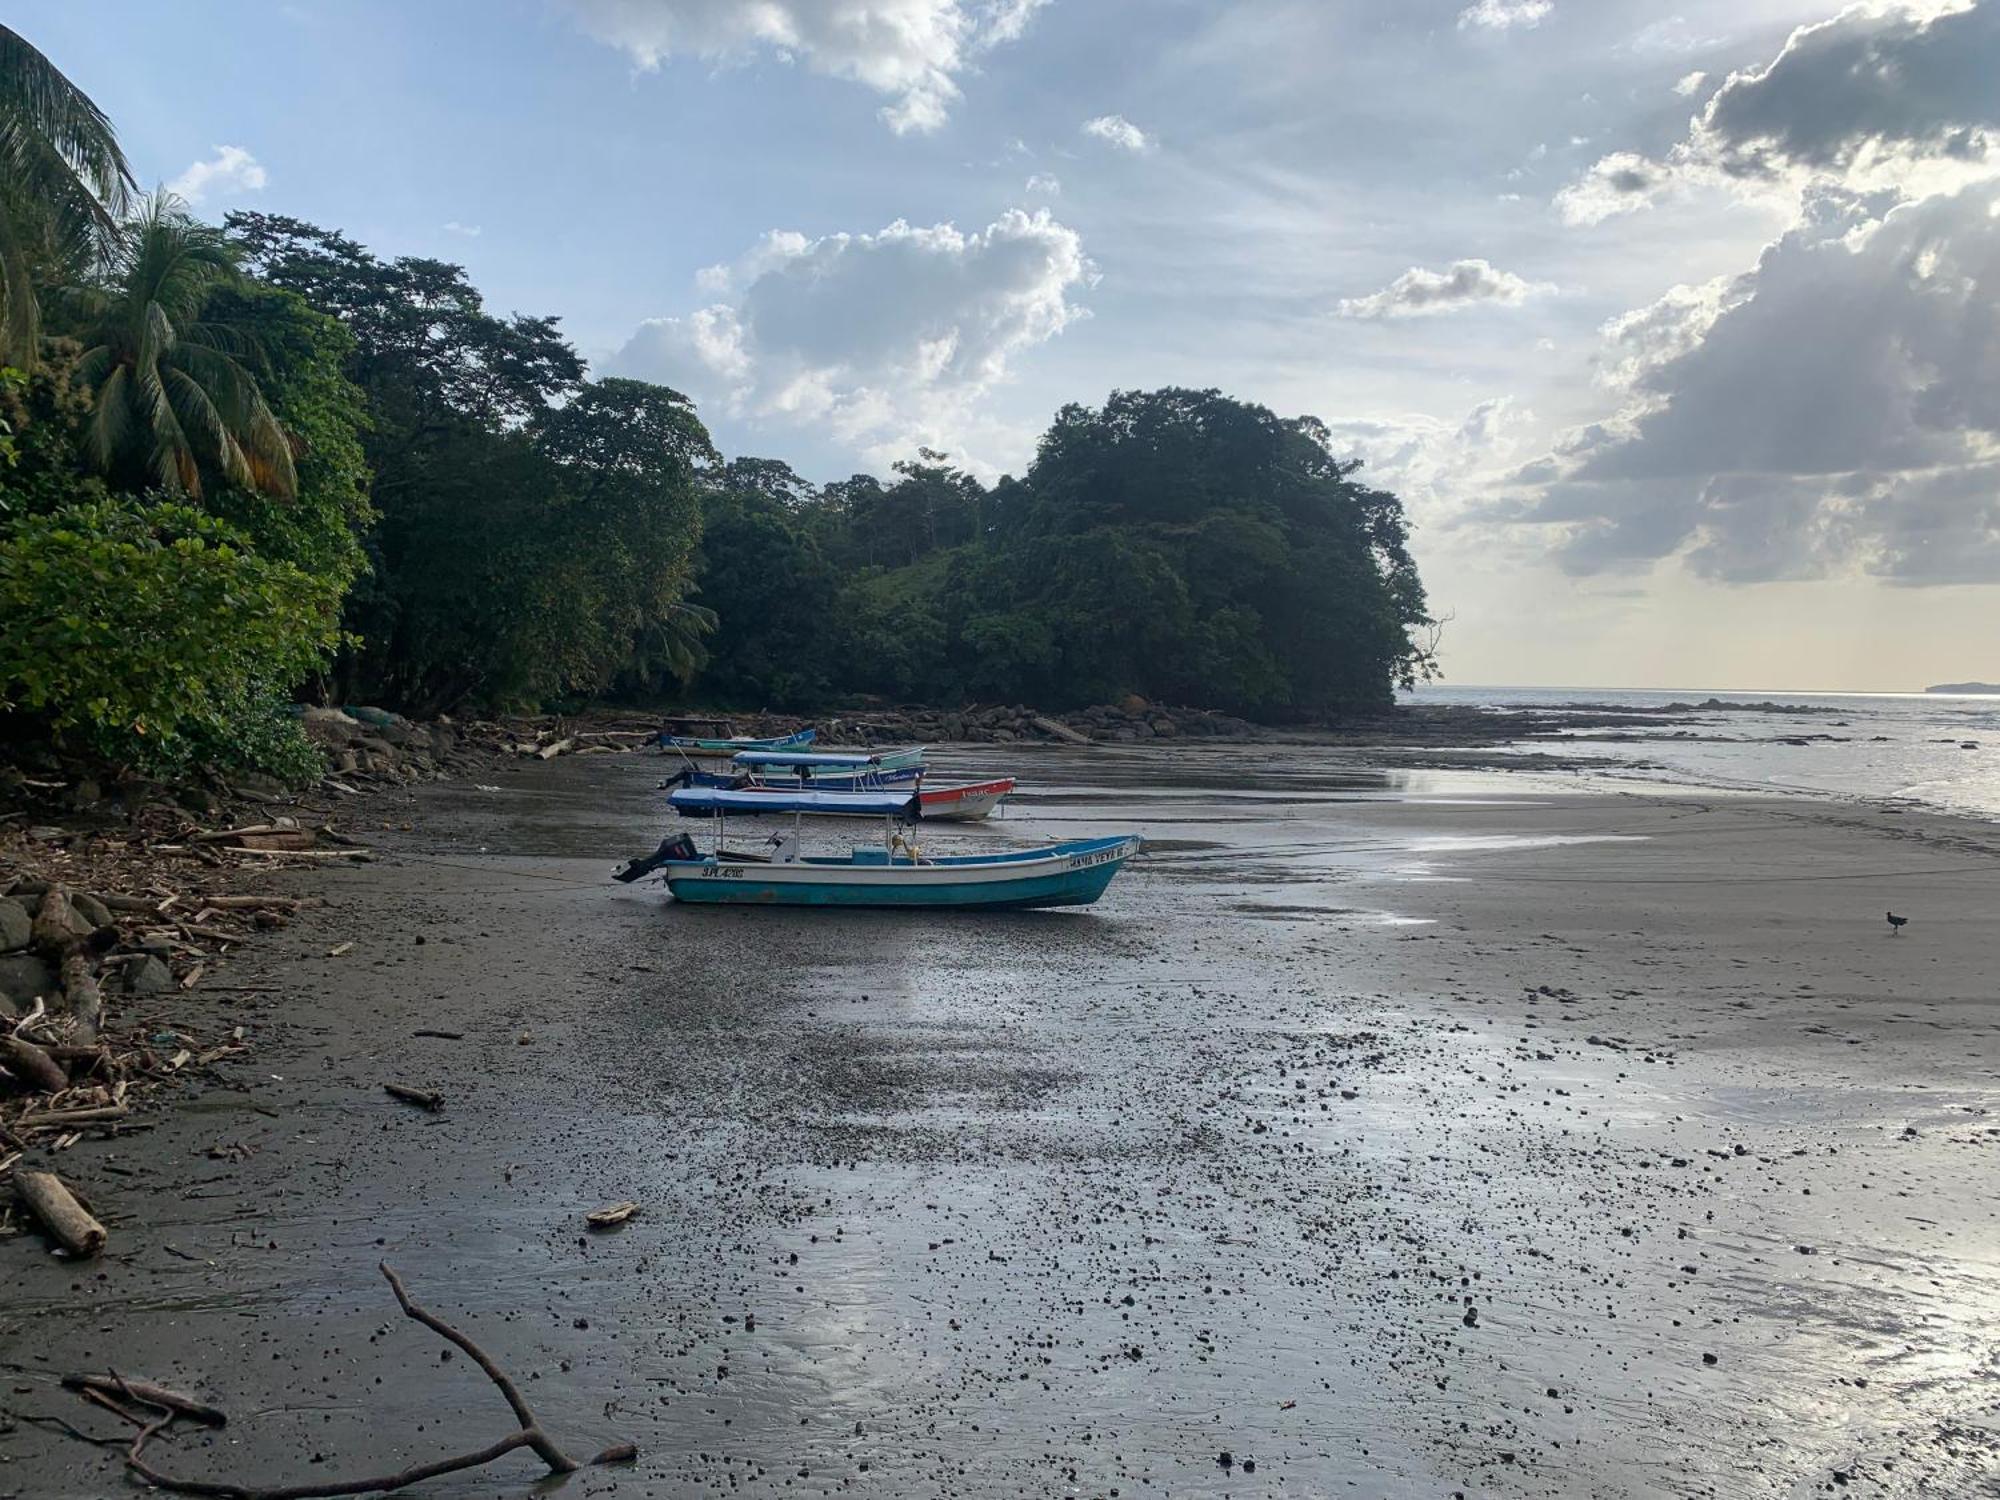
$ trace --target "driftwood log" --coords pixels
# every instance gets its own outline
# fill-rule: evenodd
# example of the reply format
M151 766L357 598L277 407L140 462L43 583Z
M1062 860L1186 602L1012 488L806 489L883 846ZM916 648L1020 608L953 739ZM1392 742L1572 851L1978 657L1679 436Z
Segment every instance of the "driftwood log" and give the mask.
M409 1467L395 1473L371 1478L268 1487L174 1477L151 1467L142 1456L147 1441L182 1410L145 1394L150 1388L162 1397L174 1395L138 1382L113 1377L109 1387L133 1404L154 1406L162 1415L141 1428L126 1453L127 1468L159 1489L226 1500L319 1500L326 1497L393 1492L441 1475L482 1466L521 1448L531 1449L553 1475L569 1474L582 1467L550 1439L509 1375L472 1339L414 1302L398 1275L384 1262L379 1265L405 1315L434 1331L468 1355L500 1391L519 1424L518 1430L478 1450ZM606 1449L590 1461L594 1464L630 1461L638 1455L633 1444L623 1443ZM97 1377L90 1377L85 1393L105 1391Z
M0 1061L17 1077L38 1091L54 1094L68 1087L68 1075L58 1061L42 1048L21 1036L0 1037Z
M59 1244L79 1256L94 1256L102 1250L108 1237L104 1226L80 1204L70 1190L55 1173L16 1166L13 1174L16 1193L22 1203L30 1209Z

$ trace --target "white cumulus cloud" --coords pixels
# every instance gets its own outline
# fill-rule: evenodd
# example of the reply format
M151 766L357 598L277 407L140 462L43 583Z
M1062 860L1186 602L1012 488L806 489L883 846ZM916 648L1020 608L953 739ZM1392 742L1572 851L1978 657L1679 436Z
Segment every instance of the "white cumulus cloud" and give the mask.
M1529 28L1536 26L1553 11L1553 0L1478 0L1459 14L1457 24L1460 30L1477 28L1495 30L1504 30L1516 27Z
M1061 191L1061 182L1054 174L1038 173L1027 178L1024 191L1030 196L1051 197L1059 195Z
M972 402L1009 375L1014 358L1059 333L1085 313L1072 297L1093 275L1078 235L1043 211L1011 210L970 234L947 223L924 227L898 220L878 232L810 238L790 232L769 233L723 276L707 275L704 286L731 296L691 315L645 321L608 364L612 372L662 381L734 416L814 422L865 451L893 453L916 441L950 441L953 425L973 421Z
M654 71L675 56L691 56L718 64L740 62L764 52L832 77L855 82L891 98L881 117L897 133L932 131L943 125L960 93L958 82L983 50L1018 39L1046 0L567 0L585 32L625 51L642 70Z
M1108 114L1087 120L1081 128L1083 133L1103 141L1119 149L1136 153L1148 150L1153 144L1153 139L1122 115Z
M217 145L214 157L192 163L166 185L168 190L191 205L213 196L226 196L265 188L268 178L266 170L247 149L232 145Z
M1483 259L1457 260L1442 272L1420 267L1410 268L1381 290L1363 297L1342 299L1335 310L1342 317L1371 319L1432 315L1480 305L1519 306L1531 296L1554 291L1549 283L1535 283L1495 267Z

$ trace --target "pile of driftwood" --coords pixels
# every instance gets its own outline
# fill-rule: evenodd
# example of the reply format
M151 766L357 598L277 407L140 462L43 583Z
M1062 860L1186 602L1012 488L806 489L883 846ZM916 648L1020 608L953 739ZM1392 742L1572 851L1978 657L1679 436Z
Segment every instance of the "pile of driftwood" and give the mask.
M64 1182L47 1163L91 1131L122 1131L139 1095L182 1074L247 1050L242 1027L210 1028L207 1036L157 1015L162 998L190 988L221 953L246 935L239 924L283 924L304 903L282 896L72 891L58 880L19 878L0 896L0 928L19 932L26 912L26 943L4 942L14 972L47 977L31 994L6 996L0 1007L0 1175L11 1178L12 1214L28 1216L70 1255L93 1256L106 1244L106 1229L83 1195Z
M470 733L483 738L505 753L547 761L566 755L628 754L646 748L658 738L658 726L642 726L638 721L581 727L559 719L554 721L510 721L497 724L482 723L471 726Z

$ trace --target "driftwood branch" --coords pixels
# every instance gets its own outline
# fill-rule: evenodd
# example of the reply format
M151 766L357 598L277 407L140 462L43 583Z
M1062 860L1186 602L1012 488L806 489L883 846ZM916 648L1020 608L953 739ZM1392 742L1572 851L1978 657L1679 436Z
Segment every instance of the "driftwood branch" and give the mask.
M256 1486L217 1481L176 1478L151 1467L142 1456L145 1443L177 1415L209 1412L219 1423L222 1413L148 1383L119 1377L71 1377L89 1392L115 1391L135 1403L153 1407L162 1415L139 1430L126 1454L126 1467L152 1485L175 1493L214 1497L218 1500L305 1500L393 1492L441 1475L484 1466L520 1448L531 1449L552 1474L565 1474L581 1468L549 1438L509 1375L472 1339L414 1302L397 1273L385 1262L379 1265L405 1315L434 1331L472 1358L505 1398L520 1426L518 1430L476 1451L417 1464L391 1474L367 1478L286 1486ZM597 1455L591 1463L625 1462L637 1457L633 1444L618 1444Z
M78 1373L63 1376L61 1383L66 1388L83 1392L93 1391L119 1394L141 1403L189 1417L205 1425L214 1426L226 1425L227 1417L221 1410L184 1394L148 1381L111 1374Z
M18 1167L12 1174L17 1197L35 1214L58 1244L79 1256L94 1256L102 1250L108 1237L104 1226L80 1204L70 1190L55 1173Z

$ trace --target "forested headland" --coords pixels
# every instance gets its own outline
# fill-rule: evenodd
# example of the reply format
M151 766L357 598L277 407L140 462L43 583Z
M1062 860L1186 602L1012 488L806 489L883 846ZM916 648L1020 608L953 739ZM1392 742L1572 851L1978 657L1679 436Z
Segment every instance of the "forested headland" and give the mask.
M257 212L205 224L167 194L141 195L106 117L24 39L0 31L0 735L161 775L207 766L310 775L315 755L290 713L296 702L374 703L415 716L620 702L807 711L867 699L941 705L1010 700L1056 710L1137 695L1269 720L1302 721L1388 701L1395 687L1430 672L1427 607L1397 497L1366 485L1314 417L1287 418L1207 389L1127 391L1057 411L1025 473L985 484L941 453L920 449L887 474L813 483L776 458L721 455L688 397L635 379L595 378L553 317L493 312L459 265L368 248L329 227Z

